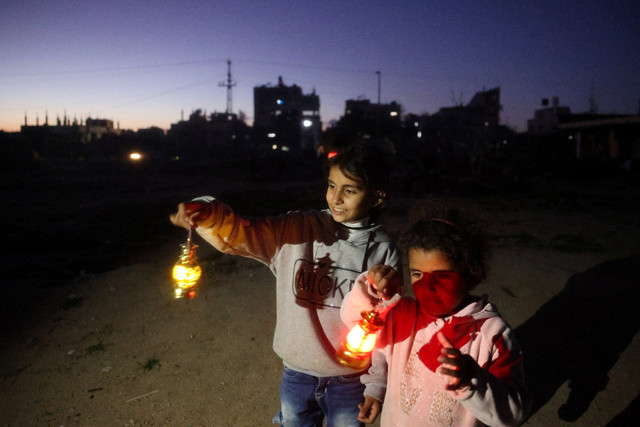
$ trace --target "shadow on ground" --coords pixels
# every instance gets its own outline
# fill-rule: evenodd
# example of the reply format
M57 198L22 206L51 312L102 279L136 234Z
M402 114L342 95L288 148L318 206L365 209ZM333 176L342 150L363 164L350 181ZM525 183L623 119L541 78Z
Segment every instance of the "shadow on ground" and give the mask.
M575 421L586 412L598 392L605 389L609 380L608 373L640 328L640 318L637 313L640 302L640 255L602 263L586 271L573 275L563 290L545 304L528 320L515 330L525 356L525 367L527 382L534 400L531 416L547 404L556 392L565 382L569 382L570 393L567 401L558 408L558 416L565 421ZM638 407L640 400L637 396L626 410L617 416L610 425L624 425L626 417L631 415Z

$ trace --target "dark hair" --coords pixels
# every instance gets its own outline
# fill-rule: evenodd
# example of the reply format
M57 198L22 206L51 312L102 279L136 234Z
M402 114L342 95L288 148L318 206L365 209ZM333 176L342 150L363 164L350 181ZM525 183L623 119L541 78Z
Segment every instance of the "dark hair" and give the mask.
M389 158L391 151L378 144L370 142L352 144L328 160L327 171L333 166L338 166L344 175L352 179L361 181L367 190L372 194L382 191L384 193L380 195L382 202L371 209L370 214L371 218L375 220L379 217L381 209L388 199L388 191L390 180L390 169Z
M419 206L420 218L411 225L401 238L401 244L407 252L412 249L427 251L438 250L444 254L457 271L471 280L474 286L481 282L486 276L487 270L487 263L490 253L488 237L483 228L478 222L472 221L459 209L430 206L424 207Z

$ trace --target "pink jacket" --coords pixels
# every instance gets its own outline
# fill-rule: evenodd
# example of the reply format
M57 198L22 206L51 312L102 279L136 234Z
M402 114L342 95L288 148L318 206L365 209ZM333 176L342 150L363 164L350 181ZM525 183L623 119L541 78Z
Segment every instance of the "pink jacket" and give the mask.
M418 303L414 298L404 297L386 313L385 322L372 356L372 367L360 378L366 387L365 394L384 402L381 420L381 427L394 426L514 426L523 422L530 406L530 397L525 387L521 353L511 329L485 295L452 316L445 318L425 318L418 309ZM440 330L463 353L469 355L478 363L469 388L454 391L446 390L444 379L435 372L439 364L437 360L441 347L435 335ZM358 320L360 311L372 309L376 301L368 295L364 272L357 280L352 292L347 295L341 310L342 319L349 327Z

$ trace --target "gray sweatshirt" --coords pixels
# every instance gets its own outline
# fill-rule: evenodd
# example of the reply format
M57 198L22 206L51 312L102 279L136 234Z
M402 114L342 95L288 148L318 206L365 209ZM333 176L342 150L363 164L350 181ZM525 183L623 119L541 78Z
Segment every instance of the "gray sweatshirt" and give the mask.
M226 205L208 196L197 199L211 203L212 213L207 218L201 219L197 231L201 237L222 252L256 259L269 267L276 278L277 317L273 348L287 367L314 376L331 376L354 374L353 370L338 363L334 354L349 331L340 318L340 307L344 297L352 288L359 274L376 264L392 265L397 271L402 271L400 251L381 225L369 224L365 221L343 224L334 221L329 211L293 211L276 217L260 218L247 218L237 215Z

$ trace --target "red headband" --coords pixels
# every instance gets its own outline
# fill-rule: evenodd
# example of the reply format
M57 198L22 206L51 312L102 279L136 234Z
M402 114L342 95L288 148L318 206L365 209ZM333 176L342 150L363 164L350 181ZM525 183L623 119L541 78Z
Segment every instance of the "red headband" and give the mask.
M455 224L447 220L439 218L431 218L430 217L431 221L435 221L443 223L453 227L457 229L458 230L460 230L460 228Z

